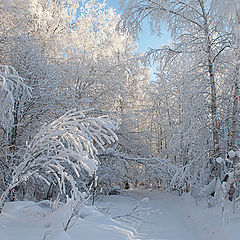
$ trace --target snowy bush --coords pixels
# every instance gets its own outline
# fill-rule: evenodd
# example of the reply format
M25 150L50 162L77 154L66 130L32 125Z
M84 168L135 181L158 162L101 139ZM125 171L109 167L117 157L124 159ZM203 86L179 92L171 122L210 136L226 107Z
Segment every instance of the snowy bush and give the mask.
M14 118L21 118L23 113L24 105L31 95L30 93L31 91L28 86L24 84L23 78L20 77L14 68L6 65L0 65L0 127L4 132L8 134L16 122L14 122Z
M89 175L93 174L97 167L98 161L97 156L99 150L104 150L104 144L108 143L109 144L117 140L117 137L114 132L116 125L114 122L107 117L86 117L86 111L80 111L70 110L64 115L48 125L44 125L32 140L27 144L25 153L23 157L23 161L16 167L12 175L12 180L7 189L1 197L1 204L3 204L10 191L31 179L37 182L41 182L45 184L49 185L53 182L57 183L60 191L63 195L70 194L73 198L77 198L80 192L77 180L81 178L83 171ZM65 189L68 185L71 190Z
M11 178L11 174L18 158L16 155L18 150L16 144L17 132L19 128L22 124L22 120L24 113L26 104L29 100L31 96L31 89L24 83L24 79L20 77L14 68L10 66L4 65L0 65L0 180L0 193L6 189L9 182Z

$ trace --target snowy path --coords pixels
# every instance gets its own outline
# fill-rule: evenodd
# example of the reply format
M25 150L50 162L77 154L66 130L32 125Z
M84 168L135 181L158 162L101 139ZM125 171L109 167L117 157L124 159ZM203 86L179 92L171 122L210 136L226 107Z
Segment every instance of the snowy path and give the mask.
M223 223L219 208L208 208L206 201L202 202L197 208L194 201L190 196L179 196L172 192L165 192L156 190L152 191L144 190L131 190L123 193L124 196L113 196L107 197L107 201L112 201L113 205L112 208L112 216L121 213L126 213L126 209L133 208L135 204L142 199L147 197L150 200L144 203L144 207L149 207L155 210L159 210L160 212L143 217L151 222L143 222L139 229L137 226L138 233L135 237L135 239L148 240L213 240L240 240L240 231L239 224L240 220L238 216L232 217L228 212L231 223ZM114 207L116 208L114 213Z
M108 197L108 200L113 199L113 204L112 208L116 207L121 213L126 212L126 209L133 206L142 199L147 197L149 201L143 203L143 207L149 208L149 207L153 210L160 211L157 213L152 213L151 216L145 216L147 221L142 223L138 230L139 234L137 234L136 239L156 240L160 239L173 240L201 240L196 234L191 226L190 221L180 204L176 202L172 195L172 194L164 192L155 194L150 191L129 191L125 192L125 196L114 197ZM117 214L113 211L112 215ZM129 196L133 199L128 199ZM119 198L119 200L116 199Z
M144 223L140 231L146 234L148 238L153 240L157 239L180 240L193 240L193 239L197 240L199 239L194 232L190 225L189 221L185 216L184 209L180 206L175 202L170 194L164 193L161 198L161 194L157 198L152 195L148 191L144 197L149 197L149 202L145 203L154 210L160 209L160 214L154 214L151 219L151 223ZM141 198L141 194L139 197Z

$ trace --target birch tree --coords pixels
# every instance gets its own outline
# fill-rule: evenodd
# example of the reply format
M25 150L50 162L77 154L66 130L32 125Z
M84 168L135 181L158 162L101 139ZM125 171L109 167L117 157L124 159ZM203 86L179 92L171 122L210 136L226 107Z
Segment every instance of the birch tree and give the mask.
M228 46L229 44L225 35L220 32L216 31L216 27L217 23L214 17L213 6L202 0L192 1L163 1L142 0L138 1L130 1L125 3L126 9L122 22L124 26L132 26L132 30L139 29L142 19L149 16L151 25L156 32L161 33L161 24L165 23L171 33L173 39L176 43L164 49L173 53L186 54L192 58L195 62L195 68L200 72L202 72L202 78L206 79L209 91L210 118L212 135L212 162L219 154L219 136L218 109L217 98L216 75L216 63L217 59ZM217 165L215 165L215 173L218 178L220 173ZM154 52L155 53L163 51L159 49Z

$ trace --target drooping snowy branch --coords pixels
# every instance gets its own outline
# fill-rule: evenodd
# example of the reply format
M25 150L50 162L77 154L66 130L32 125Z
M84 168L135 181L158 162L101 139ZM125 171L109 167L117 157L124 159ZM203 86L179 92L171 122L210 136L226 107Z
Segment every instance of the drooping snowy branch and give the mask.
M51 181L57 182L61 193L66 194L66 182L70 183L72 197L77 197L79 193L77 186L76 178L80 178L82 171L86 171L91 176L96 169L98 162L97 156L100 149L104 151L104 145L112 143L116 141L117 137L114 131L116 128L116 124L107 117L86 117L85 112L83 111L70 110L64 115L48 125L44 125L32 140L27 145L25 153L23 157L23 162L13 171L11 184L3 195L2 194L1 201L3 202L9 192L15 187L31 178L38 179L49 185Z
M23 78L20 77L14 68L6 65L0 65L0 127L7 135L11 129L14 125L14 116L19 119L22 115L24 110L24 104L28 101L31 96L31 90L24 82Z
M174 177L179 170L179 166L173 164L167 160L158 157L150 158L130 157L126 155L112 149L108 149L100 155L102 161L102 165L98 169L99 178L98 180L99 186L103 188L104 192L111 192L116 184L122 186L126 183L135 185L142 184L148 187L159 187L168 188Z

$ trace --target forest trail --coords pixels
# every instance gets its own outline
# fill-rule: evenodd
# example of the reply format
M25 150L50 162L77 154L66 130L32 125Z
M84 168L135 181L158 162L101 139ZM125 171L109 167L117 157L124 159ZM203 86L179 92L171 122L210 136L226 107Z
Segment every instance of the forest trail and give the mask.
M145 203L145 207L150 207L152 210L159 211L158 213L152 214L150 222L144 222L139 231L144 235L143 239L155 240L159 239L174 240L200 240L196 233L192 227L190 219L185 210L181 205L181 202L177 203L171 194L166 192L160 192L156 193L148 191L133 191L128 194L135 199L140 200L147 197L150 200Z
M135 205L144 198L148 198L148 201L144 201L141 205L142 208L149 208L153 210L154 213L139 215L139 219L145 220L135 225L136 231L135 240L212 240L235 239L233 235L229 238L229 235L224 232L222 220L219 209L208 209L204 202L204 207L202 206L197 207L193 199L189 196L179 196L175 193L155 190L152 191L148 190L131 190L129 191L125 191L119 196L108 196L104 201L112 203L110 210L112 217L120 215L123 215L133 209Z

